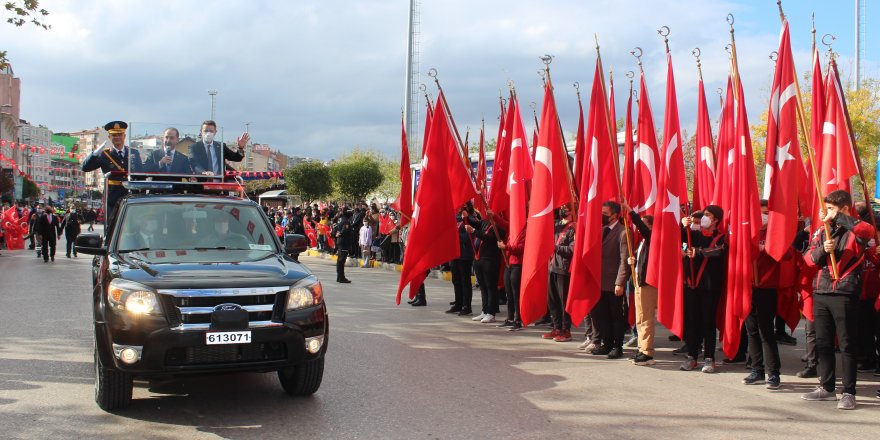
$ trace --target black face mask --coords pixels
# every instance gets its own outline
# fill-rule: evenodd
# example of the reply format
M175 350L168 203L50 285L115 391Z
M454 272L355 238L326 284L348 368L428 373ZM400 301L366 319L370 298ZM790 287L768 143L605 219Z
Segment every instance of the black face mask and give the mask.
M610 222L610 216L605 214L604 214L602 216L602 224L603 226L607 226Z
M564 210L563 210L559 212L560 218L560 219L564 220L567 219L568 215L569 215L568 211Z

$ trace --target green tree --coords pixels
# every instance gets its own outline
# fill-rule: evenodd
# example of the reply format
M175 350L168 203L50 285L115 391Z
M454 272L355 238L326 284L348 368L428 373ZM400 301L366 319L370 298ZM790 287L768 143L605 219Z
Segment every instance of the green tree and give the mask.
M28 179L24 179L23 184L23 190L22 195L24 199L36 199L40 197L41 191L39 187L34 183Z
M328 195L332 192L332 183L329 169L321 161L306 161L289 168L284 171L284 179L287 185L288 193L293 194L299 194L305 203L320 199Z
M355 148L351 153L344 155L332 163L329 168L334 190L338 198L350 201L358 201L365 200L366 196L376 190L383 182L385 177L382 172L381 159L382 155L373 151L365 151Z
M6 173L0 170L0 194L4 194L10 191L14 188L14 182L7 177Z
M18 1L6 1L4 6L6 11L2 14L5 16L7 23L11 24L17 27L23 26L26 22L30 22L39 27L47 30L52 26L45 24L44 19L50 14L47 10L40 8L38 0L24 0L19 3ZM4 69L8 66L7 51L0 51L0 69Z

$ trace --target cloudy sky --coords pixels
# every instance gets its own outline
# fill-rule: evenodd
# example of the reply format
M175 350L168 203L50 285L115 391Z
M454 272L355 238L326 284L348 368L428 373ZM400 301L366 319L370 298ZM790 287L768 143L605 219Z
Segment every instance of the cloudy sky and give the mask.
M210 116L209 88L218 91L216 116L228 139L242 132L248 120L253 141L266 143L288 154L331 159L355 146L374 148L392 156L399 154L400 116L404 98L408 0L187 1L153 0L43 0L39 4L50 11L50 31L0 25L0 49L7 50L16 75L22 79L22 118L58 132L88 129L116 119L153 124L195 125ZM695 122L697 71L691 49L700 47L713 120L718 112L716 89L725 83L728 67L724 46L730 42L726 14L734 13L739 62L752 122L765 110L773 63L767 57L777 47L780 25L775 0L581 0L507 1L423 0L421 6L421 82L430 83L426 70L436 67L460 129L476 128L484 116L490 138L497 129L498 95L509 79L514 81L523 107L534 101L540 106L539 56L546 53L556 57L551 66L564 130L573 133L577 119L577 102L572 83L578 81L586 104L595 60L593 34L598 34L605 66L614 68L618 117L623 117L628 85L624 73L638 68L629 52L638 45L644 50L643 63L658 127L662 126L665 79L663 42L655 30L669 25L682 125L692 133ZM851 77L854 48L854 1L789 0L783 3L790 20L798 73L810 66L810 15L815 11L818 34L835 33L843 79ZM865 76L879 76L880 35L873 31L880 23L880 9L868 4Z

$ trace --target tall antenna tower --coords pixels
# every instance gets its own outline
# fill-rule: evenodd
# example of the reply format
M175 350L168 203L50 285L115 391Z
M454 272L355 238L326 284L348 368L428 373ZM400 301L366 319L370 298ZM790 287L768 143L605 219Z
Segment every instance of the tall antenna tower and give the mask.
M855 82L854 86L855 90L859 90L861 83L862 73L861 69L862 61L865 57L866 23L866 0L855 0L855 29L856 33L855 38Z
M408 51L407 57L404 114L406 132L411 162L413 157L421 157L422 146L419 141L419 105L418 86L420 82L420 64L419 60L420 54L420 0L410 0Z

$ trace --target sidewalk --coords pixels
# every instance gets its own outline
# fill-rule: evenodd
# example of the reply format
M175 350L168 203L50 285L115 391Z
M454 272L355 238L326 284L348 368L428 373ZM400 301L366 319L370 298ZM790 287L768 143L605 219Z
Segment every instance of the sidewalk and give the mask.
M398 264L386 263L370 260L368 267L391 272L402 272L402 265ZM310 248L307 252L307 256L326 259L333 261L337 261L337 256L326 252L321 252L316 249ZM432 270L430 276L430 277L447 281L451 281L451 272ZM359 258L348 258L346 262L346 267L360 267L364 265L364 260Z

